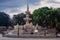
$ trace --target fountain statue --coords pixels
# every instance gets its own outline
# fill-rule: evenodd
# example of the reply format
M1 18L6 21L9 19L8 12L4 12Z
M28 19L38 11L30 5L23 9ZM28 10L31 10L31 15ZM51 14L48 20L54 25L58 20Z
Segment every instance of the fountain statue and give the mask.
M28 17L30 16L29 6L27 2L27 9L26 14L26 18L23 19L26 21L26 24L24 25L25 33L31 33L33 29L33 27L31 26L33 26L31 21L31 23L29 22L33 19Z

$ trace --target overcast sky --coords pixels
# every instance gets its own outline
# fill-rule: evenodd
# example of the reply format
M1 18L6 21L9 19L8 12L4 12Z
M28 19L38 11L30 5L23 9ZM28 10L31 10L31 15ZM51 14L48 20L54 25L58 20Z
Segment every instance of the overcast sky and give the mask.
M0 11L4 11L5 12L11 16L15 14L15 15L19 13L27 11L26 10L26 0L0 0ZM45 6L50 7L59 8L60 6L60 0L29 0L29 2L30 12L31 12L35 9Z

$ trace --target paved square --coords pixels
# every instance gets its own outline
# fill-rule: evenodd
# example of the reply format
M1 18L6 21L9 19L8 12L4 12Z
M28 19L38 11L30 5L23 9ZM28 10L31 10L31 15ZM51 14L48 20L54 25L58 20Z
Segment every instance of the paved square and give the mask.
M0 40L60 40L60 38L10 38L4 37L0 37Z

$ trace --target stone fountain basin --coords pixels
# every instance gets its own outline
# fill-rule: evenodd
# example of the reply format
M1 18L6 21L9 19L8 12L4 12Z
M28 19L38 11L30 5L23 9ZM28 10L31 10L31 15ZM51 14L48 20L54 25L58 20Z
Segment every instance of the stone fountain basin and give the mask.
M3 37L7 37L16 38L57 38L53 36L47 36L35 34L20 34L19 36L16 34L7 34Z

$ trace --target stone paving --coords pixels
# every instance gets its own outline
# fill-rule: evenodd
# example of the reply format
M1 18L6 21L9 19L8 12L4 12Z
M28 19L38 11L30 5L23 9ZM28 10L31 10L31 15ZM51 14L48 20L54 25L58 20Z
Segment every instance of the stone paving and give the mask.
M60 38L12 38L6 37L2 37L2 35L0 35L0 40L60 40Z
M4 37L0 37L0 40L60 40L60 38L10 38Z

